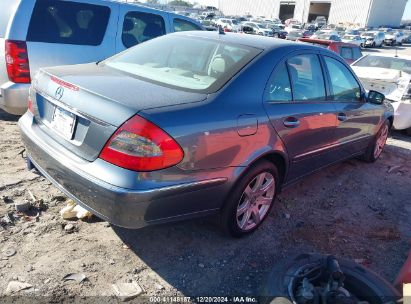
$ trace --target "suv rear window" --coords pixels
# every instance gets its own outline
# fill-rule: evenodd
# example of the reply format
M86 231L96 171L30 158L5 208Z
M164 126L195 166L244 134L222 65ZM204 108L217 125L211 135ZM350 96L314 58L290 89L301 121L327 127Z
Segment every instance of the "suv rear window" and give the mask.
M29 26L27 41L53 43L84 45L92 45L96 46L102 43L107 27L110 15L110 10L107 6L93 5L89 4L65 1L46 0L37 1L34 9Z
M1 1L0 2L0 38L4 38L6 33L7 27L12 14L15 10L15 7L21 2L19 1L11 0L3 1L5 0Z

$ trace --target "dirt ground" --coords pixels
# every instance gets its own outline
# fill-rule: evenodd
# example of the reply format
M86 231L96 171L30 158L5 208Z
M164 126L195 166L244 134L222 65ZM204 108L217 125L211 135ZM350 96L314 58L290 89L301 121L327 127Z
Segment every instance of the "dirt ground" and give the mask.
M240 240L227 238L209 219L197 220L133 230L111 227L108 223L98 220L68 222L60 219L59 211L65 204L66 198L44 178L26 170L25 162L20 154L23 150L15 117L0 111L0 296L5 294L9 281L25 282L34 286L19 293L27 299L37 296L44 300L58 302L76 297L98 303L116 301L112 284L118 282L137 282L144 291L140 297L159 296L204 296L243 295L258 296L266 271L282 259L298 253L309 252L329 253L359 260L389 280L393 281L406 258L411 234L411 137L398 133L394 133L381 159L376 164L367 164L357 160L351 160L331 167L305 179L294 186L285 190L277 199L276 205L265 224L251 236ZM30 198L28 190L46 203L48 209L40 213L36 221L37 210L30 210L31 217L16 218L15 224L8 224L6 219L9 212L14 213L14 203ZM61 280L68 273L82 273L88 278L81 283ZM68 223L74 224L74 232L67 234L63 228Z

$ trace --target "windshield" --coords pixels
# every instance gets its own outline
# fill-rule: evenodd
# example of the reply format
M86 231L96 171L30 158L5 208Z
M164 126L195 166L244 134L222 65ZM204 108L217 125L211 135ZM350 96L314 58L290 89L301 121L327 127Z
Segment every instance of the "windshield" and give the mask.
M364 33L363 36L369 37L373 37L376 35L373 33Z
M344 35L342 39L350 40L354 40L355 36L346 35L345 37Z
M141 44L107 60L103 63L107 66L139 78L153 82L158 84L195 92L211 93L217 91L255 57L262 51L251 47L224 43L222 41L172 35L167 35Z
M354 66L363 67L372 67L381 68L392 69L400 71L403 71L407 73L411 73L411 60L404 59L400 58L393 58L380 56L370 55L364 57L354 64Z

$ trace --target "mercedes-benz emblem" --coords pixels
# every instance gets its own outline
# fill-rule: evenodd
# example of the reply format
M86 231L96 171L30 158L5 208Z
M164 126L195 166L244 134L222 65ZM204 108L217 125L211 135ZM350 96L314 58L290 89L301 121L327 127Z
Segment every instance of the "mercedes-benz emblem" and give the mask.
M59 86L56 90L55 94L55 98L60 101L64 94L64 88L61 86Z

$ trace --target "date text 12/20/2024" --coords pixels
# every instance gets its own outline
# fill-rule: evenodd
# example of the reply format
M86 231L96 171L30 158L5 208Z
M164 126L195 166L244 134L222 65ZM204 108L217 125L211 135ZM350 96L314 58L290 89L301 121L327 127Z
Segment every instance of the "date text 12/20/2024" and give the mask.
M150 297L150 303L193 303L191 302L200 303L256 303L258 302L257 298L251 297L245 297L241 296L233 297L176 297L170 296L172 297L166 297L160 296L162 297Z

